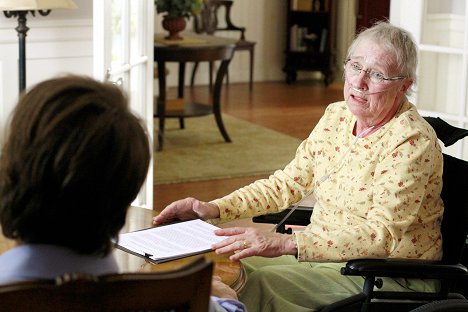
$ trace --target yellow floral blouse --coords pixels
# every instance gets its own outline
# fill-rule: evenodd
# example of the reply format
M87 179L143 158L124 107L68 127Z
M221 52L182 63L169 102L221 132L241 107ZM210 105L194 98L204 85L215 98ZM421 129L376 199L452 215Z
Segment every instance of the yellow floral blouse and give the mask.
M442 243L440 225L444 207L441 198L443 160L440 147L435 133L431 127L419 114L414 106L406 101L392 120L372 134L364 138L357 138L352 134L356 119L348 109L345 102L339 102L329 105L324 115L307 139L298 147L295 158L282 170L277 171L267 179L259 180L224 197L213 201L220 207L220 220L225 221L280 211L298 201L311 191L317 201L309 224L305 229L294 233L298 249L298 260L306 261L340 262L357 258L406 258L436 260L442 257Z

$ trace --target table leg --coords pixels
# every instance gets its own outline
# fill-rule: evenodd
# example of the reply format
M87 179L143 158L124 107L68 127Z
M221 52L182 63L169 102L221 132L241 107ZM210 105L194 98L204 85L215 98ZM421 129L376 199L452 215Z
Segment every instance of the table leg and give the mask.
M164 139L165 113L166 90L165 71L165 62L157 61L158 67L158 76L159 90L159 94L157 102L157 114L159 117L158 144L157 147L157 151L162 151L163 147Z
M222 119L220 104L220 100L222 83L224 77L227 71L228 66L230 62L230 58L229 60L224 60L222 61L217 73L213 93L213 111L217 125L222 135L226 142L232 142L224 126Z
M185 78L185 62L180 62L179 64L178 83L178 98L183 98L184 96Z
M212 91L213 87L212 83L213 77L214 63L215 62L211 61L209 63L209 88L210 92Z
M250 62L249 85L249 90L252 91L253 87L253 80L254 62L254 46L250 51Z
M193 87L194 85L194 81L196 73L198 68L199 62L195 62L193 67L192 70L190 86Z
M179 99L183 99L184 97L185 77L185 62L181 62L179 63L178 84L178 97ZM184 121L184 117L179 117L179 123L180 129L184 129L185 127Z

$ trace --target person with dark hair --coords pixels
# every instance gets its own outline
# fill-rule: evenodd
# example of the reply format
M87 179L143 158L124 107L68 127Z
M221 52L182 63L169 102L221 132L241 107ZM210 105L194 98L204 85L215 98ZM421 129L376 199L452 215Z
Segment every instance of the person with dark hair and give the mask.
M126 96L115 86L83 77L70 76L48 80L38 84L22 96L14 110L0 158L0 220L3 234L19 243L17 247L0 256L0 283L16 280L26 280L40 278L52 278L67 272L84 272L94 274L101 274L118 271L117 264L110 253L113 244L111 240L116 237L125 223L127 209L138 193L146 177L151 156L147 133L141 121L129 111Z
M343 66L344 74L343 101L331 103L307 139L300 144L292 161L283 170L278 170L266 179L260 179L221 198L208 202L187 198L172 203L154 218L154 224L160 224L175 219L199 218L226 221L281 211L311 195L315 201L310 223L301 231L296 231L291 235L261 231L257 228L228 228L217 230L216 234L230 237L212 246L218 253L233 253L230 257L233 261L241 260L248 273L247 282L239 297L250 311L316 311L331 303L362 292L362 277L340 275L340 269L347 260L364 258L440 260L442 256L441 223L444 207L441 197L443 158L436 134L407 97L416 81L416 71L418 60L417 46L409 32L387 22L380 22L359 34L349 47ZM393 291L434 290L438 285L434 280L383 278L383 290Z
M118 265L112 254L113 242L124 225L128 208L137 195L146 178L151 156L147 132L141 120L129 111L127 98L117 86L81 76L68 76L52 79L39 83L21 97L12 114L6 139L0 157L0 223L4 236L16 240L17 246L0 255L0 284L37 279L53 279L65 273L81 273L99 275L118 272ZM214 277L212 284L212 293L220 297L213 297L210 304L210 311L244 311L244 307L237 299L236 292Z

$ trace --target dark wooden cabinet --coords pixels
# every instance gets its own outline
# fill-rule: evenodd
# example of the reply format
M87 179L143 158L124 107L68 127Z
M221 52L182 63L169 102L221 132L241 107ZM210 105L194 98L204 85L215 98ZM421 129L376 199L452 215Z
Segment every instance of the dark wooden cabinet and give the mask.
M335 36L334 17L335 5L334 0L288 0L287 23L287 35L285 54L285 64L283 70L286 74L286 81L289 85L297 80L297 71L318 71L322 73L324 78L324 83L327 85L333 81L332 60L332 43Z

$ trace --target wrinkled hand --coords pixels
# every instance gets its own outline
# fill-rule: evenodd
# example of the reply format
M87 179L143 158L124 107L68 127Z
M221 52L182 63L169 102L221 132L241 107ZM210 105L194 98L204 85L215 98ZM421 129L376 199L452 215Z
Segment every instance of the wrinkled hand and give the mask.
M200 201L194 198L186 198L181 200L176 201L170 204L165 208L163 209L159 215L153 218L153 224L157 225L173 221L184 220L200 219L205 220L210 219L214 219L219 217L219 209L216 204Z
M232 261L236 261L246 257L253 256L275 257L283 255L295 255L297 252L297 248L293 235L281 234L278 233L264 232L254 228L250 228L232 227L234 228L219 229L215 231L215 235L226 236L230 236L230 237L211 246L217 254L221 254L235 252L230 258Z
M211 295L221 298L233 299L238 300L237 294L234 290L224 283L222 282L220 277L218 276L213 276L212 280L212 284Z

